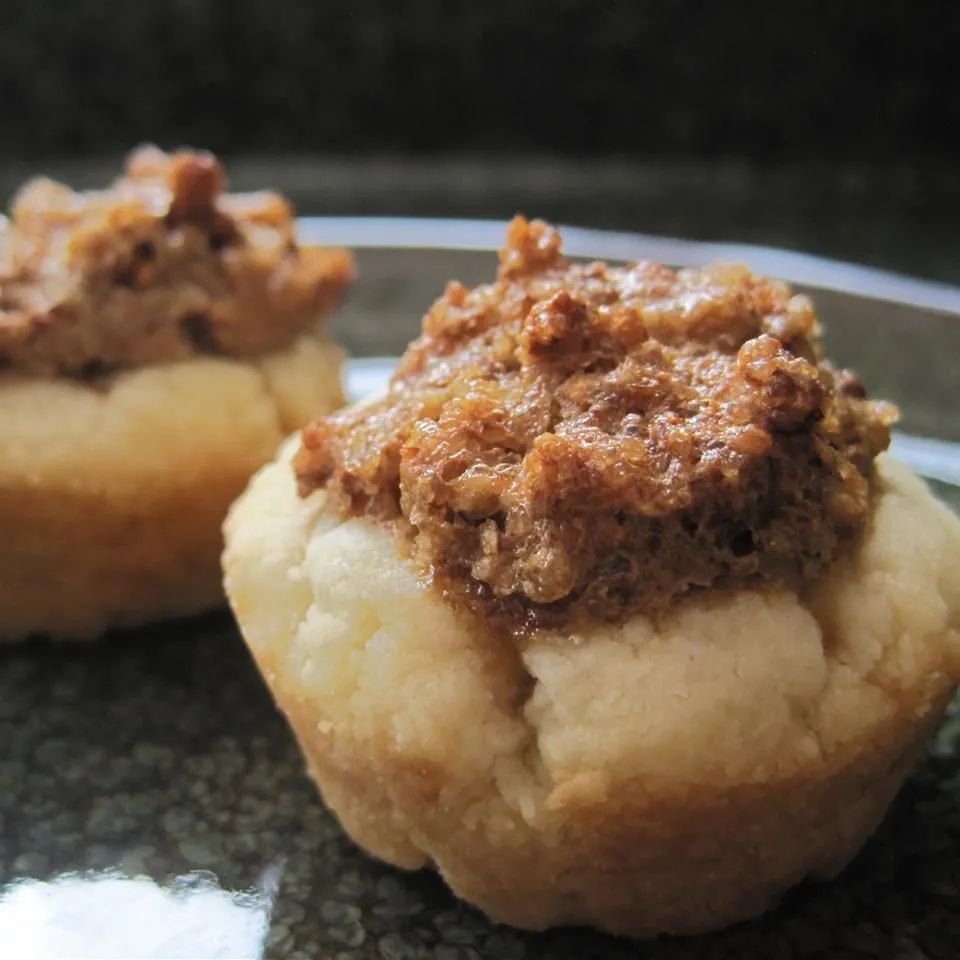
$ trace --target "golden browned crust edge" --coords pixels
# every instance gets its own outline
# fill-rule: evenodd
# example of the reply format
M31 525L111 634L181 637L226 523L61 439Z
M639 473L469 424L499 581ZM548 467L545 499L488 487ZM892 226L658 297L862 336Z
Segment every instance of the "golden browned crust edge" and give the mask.
M792 779L716 792L707 789L687 795L682 802L644 803L643 782L633 784L613 804L607 799L578 809L554 848L536 842L490 845L481 827L473 838L462 828L462 809L446 810L434 802L443 786L440 771L415 771L402 756L369 756L369 744L321 733L302 701L284 695L282 684L273 687L307 758L308 768L327 803L356 842L374 856L405 870L434 864L457 895L477 906L494 921L536 931L562 925L590 925L624 936L690 935L716 930L757 916L776 905L785 892L804 879L830 879L846 866L877 827L949 703L953 688L941 691L911 723L877 729L869 748L839 762L808 769ZM364 758L377 773L372 780L349 758Z
M18 640L34 634L51 635L59 639L89 639L109 629L135 626L154 620L191 615L221 605L223 598L217 559L220 549L219 527L228 506L244 487L246 472L234 469L221 476L208 476L197 487L176 487L144 497L56 493L28 488L0 490L0 530L4 531L0 554L0 641Z

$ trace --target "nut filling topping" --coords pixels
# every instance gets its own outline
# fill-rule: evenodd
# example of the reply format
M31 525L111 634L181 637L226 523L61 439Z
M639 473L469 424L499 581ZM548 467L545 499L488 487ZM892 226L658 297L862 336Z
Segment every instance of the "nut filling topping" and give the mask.
M408 348L384 398L316 421L305 430L295 466L302 496L325 486L327 508L345 516L365 515L393 525L415 561L449 600L521 633L543 626L557 628L583 616L617 620L639 611L656 614L693 589L769 581L797 586L818 575L863 528L868 518L873 458L887 446L896 408L868 400L857 378L820 360L816 317L808 299L736 265L677 271L646 262L620 267L570 263L561 257L561 238L549 225L517 218L511 223L496 282L470 290L453 282L425 315L421 337Z
M79 193L47 179L28 183L14 202L11 221L0 216L0 366L35 375L87 376L210 353L246 358L285 346L335 304L353 277L352 259L345 250L298 247L292 208L274 193L226 194L223 167L208 153L181 152L170 155L146 146L130 156L125 175L108 190Z

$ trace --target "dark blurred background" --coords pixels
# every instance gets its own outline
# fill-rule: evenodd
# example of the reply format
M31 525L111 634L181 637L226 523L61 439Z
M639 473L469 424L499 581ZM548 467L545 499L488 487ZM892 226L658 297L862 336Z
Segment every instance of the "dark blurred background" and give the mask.
M0 5L0 191L6 199L23 177L40 170L85 187L112 177L125 151L138 141L205 146L225 156L235 187L277 186L292 195L303 213L506 217L518 210L569 222L683 236L774 243L960 283L960 3L642 2L367 0L331 4L298 0L57 0L45 3L16 0Z

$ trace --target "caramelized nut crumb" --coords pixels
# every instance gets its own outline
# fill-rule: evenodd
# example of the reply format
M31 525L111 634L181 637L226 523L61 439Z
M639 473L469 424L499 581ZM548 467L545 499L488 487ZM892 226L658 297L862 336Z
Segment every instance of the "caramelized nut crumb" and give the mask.
M282 348L332 308L353 278L352 259L347 251L298 246L291 205L275 194L228 195L222 166L211 154L183 151L170 155L146 146L130 156L125 174L109 190L78 193L46 179L26 184L14 203L12 220L0 219L0 366L35 375L83 376L88 369L117 369L178 360L214 349L230 356L247 357ZM202 328L191 318L203 318Z
M867 400L856 378L820 360L817 323L810 301L777 282L728 265L678 272L648 262L617 266L572 264L561 257L559 234L543 223L516 218L510 226L497 282L470 290L453 283L426 314L421 337L409 347L383 399L324 418L306 429L295 465L301 492L328 489L327 510L388 521L408 544L411 554L449 599L517 633L586 616L617 621L637 611L656 613L692 590L760 581L795 584L818 576L861 531L868 517L872 460L887 446L894 408Z

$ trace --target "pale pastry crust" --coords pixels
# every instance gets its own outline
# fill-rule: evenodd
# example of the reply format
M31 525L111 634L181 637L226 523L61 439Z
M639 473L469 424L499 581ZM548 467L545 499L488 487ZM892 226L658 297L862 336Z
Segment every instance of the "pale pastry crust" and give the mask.
M36 633L63 638L89 638L113 627L134 626L161 618L193 614L223 603L219 558L222 547L221 525L229 504L243 489L251 474L272 456L283 437L321 411L330 412L343 402L341 379L342 353L322 332L310 332L280 351L247 361L208 357L120 372L97 387L81 381L0 373L0 640L17 640Z
M404 868L434 864L454 890L496 920L535 929L557 924L589 924L622 934L695 933L757 915L804 877L830 877L846 864L877 825L939 718L960 676L960 523L906 467L883 455L877 462L877 495L864 542L800 597L782 588L706 592L683 600L658 623L638 614L619 627L599 622L579 633L538 632L517 647L442 601L422 579L386 529L363 517L340 521L323 511L324 491L299 499L290 463L293 440L233 507L226 525L225 586L247 642L298 739L324 797L352 837L372 854Z

